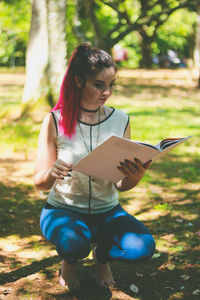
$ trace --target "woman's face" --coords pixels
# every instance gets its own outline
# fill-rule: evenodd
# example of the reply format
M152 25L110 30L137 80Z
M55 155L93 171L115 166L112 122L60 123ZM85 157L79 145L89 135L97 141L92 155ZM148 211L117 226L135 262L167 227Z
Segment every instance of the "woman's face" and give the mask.
M107 100L111 95L113 91L114 84L116 76L116 72L113 66L109 68L103 68L94 78L88 77L86 82L83 88L81 100L81 105L83 108L90 109L95 109L99 107L100 106L104 105Z

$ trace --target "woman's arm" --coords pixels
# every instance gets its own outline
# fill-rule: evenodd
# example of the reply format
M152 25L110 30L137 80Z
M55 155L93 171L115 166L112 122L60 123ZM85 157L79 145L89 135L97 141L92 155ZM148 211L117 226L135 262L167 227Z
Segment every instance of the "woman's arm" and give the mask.
M151 162L151 161L148 162L143 165L141 161L138 159L133 157L133 161L132 161L125 159L124 161L120 162L120 166L118 166L118 169L122 172L125 177L115 184L116 188L120 191L126 191L131 189L137 185L144 175L145 171L149 166ZM129 124L124 135L124 137L130 139L131 134L130 131L130 124Z
M69 165L62 161L57 159L57 154L56 143L57 137L55 125L53 119L51 112L44 119L39 136L38 146L34 176L34 181L37 188L41 190L49 190L53 185L56 179L62 178L68 175L72 165Z

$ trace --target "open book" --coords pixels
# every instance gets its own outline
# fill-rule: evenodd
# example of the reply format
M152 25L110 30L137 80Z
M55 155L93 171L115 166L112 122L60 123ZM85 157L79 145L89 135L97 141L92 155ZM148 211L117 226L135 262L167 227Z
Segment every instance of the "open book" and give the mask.
M73 166L73 170L80 172L86 175L95 177L110 181L116 183L125 176L116 168L120 165L120 161L124 161L124 159L133 160L135 157L139 159L144 163L148 162L149 160L153 161L158 158L170 151L182 143L190 138L191 136L184 138L170 138L162 140L160 143L154 146L150 144L130 140L125 138L121 138L116 136L112 136L104 142Z

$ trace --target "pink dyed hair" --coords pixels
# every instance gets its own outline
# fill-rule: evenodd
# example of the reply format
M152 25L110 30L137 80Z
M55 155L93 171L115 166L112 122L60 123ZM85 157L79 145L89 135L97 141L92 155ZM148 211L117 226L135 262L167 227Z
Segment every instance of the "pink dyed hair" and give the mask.
M70 138L75 134L75 130L77 122L80 109L80 102L81 98L82 90L86 81L87 76L94 76L98 73L104 68L114 67L116 69L115 65L110 55L106 52L102 50L96 49L91 48L89 44L82 44L77 47L73 52L69 61L67 70L64 77L61 87L58 101L51 111L54 111L60 109L61 113L59 121L59 128L64 134ZM78 76L83 82L82 88L78 88L73 77Z

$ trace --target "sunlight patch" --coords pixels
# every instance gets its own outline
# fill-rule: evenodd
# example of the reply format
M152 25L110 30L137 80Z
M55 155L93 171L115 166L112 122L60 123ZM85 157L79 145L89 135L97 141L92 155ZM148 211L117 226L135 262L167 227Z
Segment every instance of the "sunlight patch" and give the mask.
M40 236L34 235L29 237L21 238L17 235L12 235L5 238L1 238L0 240L1 250L5 252L14 252L14 253L18 258L33 259L40 259L48 256L52 256L57 255L56 249L52 249L52 246L48 243L44 243L44 239Z

